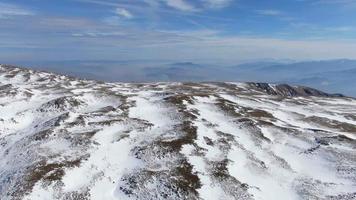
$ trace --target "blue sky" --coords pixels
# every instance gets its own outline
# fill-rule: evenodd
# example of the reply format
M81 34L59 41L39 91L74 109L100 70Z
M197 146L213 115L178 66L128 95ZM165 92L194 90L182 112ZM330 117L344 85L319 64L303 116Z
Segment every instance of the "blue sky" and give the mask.
M249 60L270 59L315 60L345 58L356 59L356 0L196 0L60 0L56 1L42 0L0 0L0 62L35 61L78 60L159 60L182 61L221 61L234 63Z

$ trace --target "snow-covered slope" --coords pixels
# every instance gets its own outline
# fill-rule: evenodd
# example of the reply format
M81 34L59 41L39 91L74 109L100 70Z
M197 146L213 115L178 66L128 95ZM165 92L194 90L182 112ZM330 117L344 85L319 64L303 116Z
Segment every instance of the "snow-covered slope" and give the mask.
M76 79L64 76L0 65L0 199L99 199L210 199L214 200L239 199L356 199L356 99L342 97L330 97L323 93L297 88L283 87L248 83L162 83L140 84L108 83Z

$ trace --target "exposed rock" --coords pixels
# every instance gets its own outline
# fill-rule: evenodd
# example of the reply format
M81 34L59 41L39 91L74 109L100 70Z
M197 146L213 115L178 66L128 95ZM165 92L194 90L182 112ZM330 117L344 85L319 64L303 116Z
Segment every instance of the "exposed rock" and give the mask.
M266 93L266 94L273 95L277 95L285 97L307 96L328 97L345 97L341 94L331 94L320 91L309 87L299 86L291 86L287 84L278 84L258 83L251 83L251 82L247 84L253 88L259 90Z

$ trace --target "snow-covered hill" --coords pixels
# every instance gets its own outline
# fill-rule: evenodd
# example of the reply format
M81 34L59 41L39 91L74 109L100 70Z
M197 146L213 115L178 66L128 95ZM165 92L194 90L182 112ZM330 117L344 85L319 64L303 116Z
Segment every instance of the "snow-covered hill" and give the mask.
M79 79L2 65L0 69L0 199L99 199L210 199L214 200L237 199L356 199L356 100L338 95L330 95L308 88L278 85L247 83L161 83L140 84L106 83Z

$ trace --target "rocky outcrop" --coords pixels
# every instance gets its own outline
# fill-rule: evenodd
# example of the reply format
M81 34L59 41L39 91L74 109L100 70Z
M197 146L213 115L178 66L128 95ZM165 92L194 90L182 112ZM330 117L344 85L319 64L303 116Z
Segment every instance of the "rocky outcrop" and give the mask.
M249 82L248 84L251 88L267 93L265 94L273 95L277 95L286 97L307 96L328 97L344 97L344 95L340 94L331 94L320 91L319 90L308 87L300 86L291 86L287 84L279 84L259 83L255 83Z

